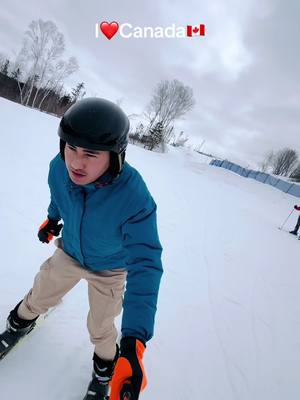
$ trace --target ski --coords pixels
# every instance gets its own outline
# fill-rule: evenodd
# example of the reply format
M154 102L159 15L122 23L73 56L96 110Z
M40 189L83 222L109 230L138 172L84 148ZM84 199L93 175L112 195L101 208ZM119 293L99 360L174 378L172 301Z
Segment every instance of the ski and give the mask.
M297 237L298 240L300 240L300 235L298 235L298 234L291 231L289 231L290 234Z
M83 400L87 400L91 399L98 400L109 400L110 398L109 396L101 397L95 397L95 395L91 393L88 393L84 398ZM133 400L133 398L130 393L127 393L123 395L122 400ZM91 396L93 397L90 397Z
M23 343L30 333L34 330L41 326L43 323L48 317L58 306L59 305L56 305L48 310L45 314L41 315L36 321L34 326L23 336L19 337L15 335L7 330L6 330L0 334L0 361L1 361L14 349L22 343Z
M300 240L300 235L299 233L295 233L292 231L291 231L278 227L279 230L283 232L289 233L290 235L295 237L296 239Z
M101 386L100 388L98 384L94 387L90 383L87 393L84 398L83 400L108 400L111 398L103 393L102 394ZM125 384L122 389L121 392L121 400L134 400L131 389L131 385L129 384ZM102 391L105 392L105 390Z

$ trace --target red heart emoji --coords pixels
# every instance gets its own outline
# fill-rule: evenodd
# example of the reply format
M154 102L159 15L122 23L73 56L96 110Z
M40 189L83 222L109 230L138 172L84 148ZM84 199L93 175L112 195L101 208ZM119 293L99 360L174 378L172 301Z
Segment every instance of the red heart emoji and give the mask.
M119 24L118 23L114 21L110 23L104 21L100 24L100 28L104 35L110 40L117 32L119 28Z
M199 28L195 27L193 29L194 34L195 32L196 34L199 30Z

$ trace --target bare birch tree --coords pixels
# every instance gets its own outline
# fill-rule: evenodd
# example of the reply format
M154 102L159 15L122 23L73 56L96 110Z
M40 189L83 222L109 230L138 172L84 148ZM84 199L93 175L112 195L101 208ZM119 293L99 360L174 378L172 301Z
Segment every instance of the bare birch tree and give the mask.
M266 153L264 158L262 162L259 164L260 168L261 171L265 173L271 171L274 166L274 163L275 155L274 151L270 151Z
M53 70L51 69L52 74L49 72L49 78L44 87L43 86L44 93L38 105L39 110L43 103L51 91L55 91L62 85L64 80L78 69L78 64L76 58L72 57L67 61L60 61L55 65Z
M298 161L298 163L290 175L290 178L296 181L296 182L300 182L300 164Z
M165 80L160 82L155 88L152 99L146 109L145 116L149 121L149 132L153 125L158 123L162 124L165 134L170 137L175 120L182 118L187 112L191 110L195 103L192 89L176 79L171 81ZM165 139L169 139L166 136Z
M39 30L35 31L35 36L31 36L35 41L39 40L38 34L42 37L47 34L47 38L44 42L44 47L42 52L42 56L39 63L39 80L37 86L36 84L37 89L32 103L32 107L34 107L39 91L43 86L45 84L45 80L50 78L47 76L51 70L51 66L63 53L65 49L64 39L63 34L59 32L56 26L52 21L48 21L44 22L39 19Z
M21 104L29 105L35 87L35 94L30 106L35 107L38 97L40 97L38 107L39 109L49 94L59 88L63 80L78 69L78 64L75 58L71 57L68 61L63 61L59 59L62 55L65 49L64 36L58 30L57 26L51 21L44 21L39 19L29 23L29 28L25 33L25 38L23 42L23 46L17 57L17 62L18 66L22 67L24 84L21 86L19 85Z
M23 41L23 46L17 58L26 68L26 74L22 94L23 104L28 105L35 85L38 89L36 92L36 97L39 89L43 84L45 76L52 62L58 58L64 52L64 39L62 34L58 32L56 25L51 21L44 21L39 19L31 22L28 29L25 33L25 37Z
M295 167L298 161L298 155L296 151L292 149L286 148L284 149L279 151L275 154L274 159L274 165L272 173L276 175L287 176L288 176Z

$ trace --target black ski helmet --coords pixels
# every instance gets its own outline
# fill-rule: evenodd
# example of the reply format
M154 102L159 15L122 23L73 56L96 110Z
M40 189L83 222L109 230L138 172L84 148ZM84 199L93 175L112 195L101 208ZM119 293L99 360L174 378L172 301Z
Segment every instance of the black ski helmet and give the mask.
M66 142L72 145L89 149L96 150L110 151L110 169L114 176L118 175L121 171L125 160L125 151L128 143L129 119L119 106L108 100L101 98L92 97L84 99L78 101L69 108L62 117L58 130L58 134L60 138L60 154L64 160L64 148Z

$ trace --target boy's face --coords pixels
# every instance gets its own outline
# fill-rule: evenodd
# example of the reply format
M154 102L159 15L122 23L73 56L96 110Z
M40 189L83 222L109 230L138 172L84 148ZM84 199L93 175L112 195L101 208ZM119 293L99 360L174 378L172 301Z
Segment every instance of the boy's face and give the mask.
M64 153L66 166L71 180L76 184L81 185L85 185L95 181L98 178L106 172L109 167L110 160L110 156L109 151L90 150L83 148L71 145L67 143L66 144Z

